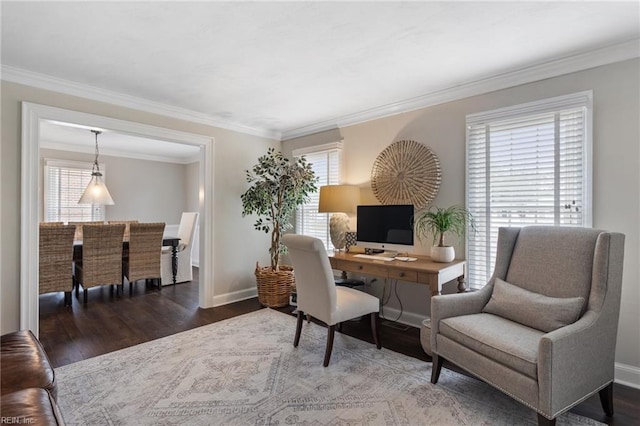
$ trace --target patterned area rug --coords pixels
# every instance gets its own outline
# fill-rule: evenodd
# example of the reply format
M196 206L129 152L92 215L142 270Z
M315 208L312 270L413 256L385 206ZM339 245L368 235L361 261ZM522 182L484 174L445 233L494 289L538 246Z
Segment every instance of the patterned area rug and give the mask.
M276 311L265 309L55 369L59 384L58 399L65 421L71 425L347 425L534 425L538 422L535 413L480 381L443 369L438 385L429 382L431 364L384 349L378 351L374 345L337 333L330 365L323 369L322 363L326 339L326 329L313 323L305 324L299 348L292 348L296 318ZM558 425L597 425L601 423L567 412L558 419Z

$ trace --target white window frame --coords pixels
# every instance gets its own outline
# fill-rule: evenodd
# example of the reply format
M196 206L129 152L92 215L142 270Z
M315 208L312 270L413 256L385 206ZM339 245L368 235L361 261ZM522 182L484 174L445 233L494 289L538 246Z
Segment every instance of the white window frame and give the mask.
M69 160L64 160L45 158L44 163L43 210L44 221L61 221L66 223L69 222L69 218L52 218L49 214L48 203L51 196L49 192L49 167L55 167L60 168L86 170L90 172L92 171L92 164L85 162ZM105 221L105 209L103 205L99 204L91 204L84 208L91 211L91 217L86 220L88 221ZM102 163L99 163L100 170L103 176L103 179L106 183L106 165Z
M342 162L342 153L343 145L342 141L335 142L304 148L296 149L292 151L292 156L296 158L304 155L306 157L310 155L325 154L328 156L332 153L337 154L337 163L333 165L337 168L337 172L334 176L330 176L327 172L327 180L318 182L318 195L320 186L331 185L335 185L339 184L341 180ZM302 209L311 207L317 211L318 206L317 203L310 202L296 209L295 232L301 234L311 235L320 238L324 243L327 250L332 250L333 246L331 242L329 230L329 219L330 215L327 213L315 213L322 217L325 225L325 231L321 233L309 233L304 227L304 222L301 218L300 214Z
M470 115L466 116L466 205L472 213L477 207L470 208L470 197L485 198L486 207L480 210L485 221L482 226L490 235L476 235L472 232L467 232L466 243L467 279L471 288L479 288L485 285L494 270L497 233L492 232L491 215L491 191L488 179L491 173L490 125L542 114L555 114L554 131L554 189L549 192L553 199L554 218L552 223L539 223L558 226L561 207L558 194L560 170L559 149L560 143L558 117L559 111L576 110L581 109L583 113L583 124L581 182L582 209L581 222L573 226L592 227L592 153L593 99L592 90L576 93ZM485 196L480 190L473 192L469 175L475 170L482 170L476 167L479 159L480 164L484 163L486 179L481 181L485 186ZM487 136L484 140L484 161L482 161L483 155L470 155L471 149L480 145L472 145L472 129L481 132L484 125ZM476 256L478 262L483 261L489 266L475 266L474 255L470 256L470 248L476 248L476 253L484 251L484 256ZM508 226L525 226L532 223L520 223L516 220ZM471 160L475 160L472 165Z

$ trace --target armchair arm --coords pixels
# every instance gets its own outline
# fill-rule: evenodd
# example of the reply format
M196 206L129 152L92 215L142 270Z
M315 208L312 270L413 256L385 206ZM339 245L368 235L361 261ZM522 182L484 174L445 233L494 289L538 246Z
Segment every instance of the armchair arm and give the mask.
M431 350L437 354L436 337L439 332L439 321L451 317L480 313L490 298L493 286L489 284L478 291L474 292L432 296L431 301Z
M614 364L617 321L613 321L615 327L610 327L610 323L601 312L592 310L586 312L581 319L574 323L546 334L541 339L539 344L538 363L539 407L550 419L563 412L612 381L614 377Z

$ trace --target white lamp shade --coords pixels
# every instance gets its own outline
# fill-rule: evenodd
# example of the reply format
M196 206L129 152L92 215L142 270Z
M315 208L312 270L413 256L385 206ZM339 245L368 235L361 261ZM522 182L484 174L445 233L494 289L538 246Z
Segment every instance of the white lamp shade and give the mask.
M92 177L80 199L78 204L94 204L113 205L115 204L104 182L101 174L92 174Z
M355 213L356 207L360 201L360 188L352 185L329 185L320 187L319 198L319 204L318 213L334 213L338 212L343 213Z

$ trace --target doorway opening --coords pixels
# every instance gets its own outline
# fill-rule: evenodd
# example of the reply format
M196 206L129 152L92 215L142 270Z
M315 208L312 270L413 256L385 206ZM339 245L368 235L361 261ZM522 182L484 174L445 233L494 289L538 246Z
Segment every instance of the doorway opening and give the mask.
M214 140L210 137L96 115L31 103L23 102L22 107L21 217L21 303L20 329L29 329L38 337L39 325L38 262L32 259L38 259L38 229L42 199L40 191L41 174L40 159L40 127L47 122L70 123L74 125L88 128L108 130L130 136L157 140L199 147L199 201L200 219L199 306L203 308L213 307L213 225L212 221L213 203L213 163Z

